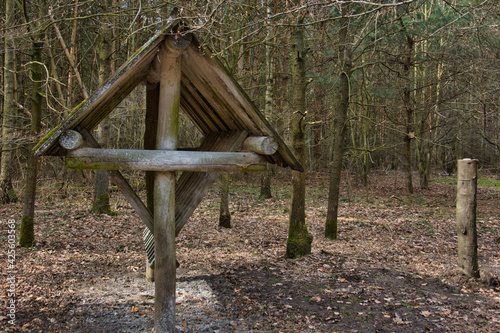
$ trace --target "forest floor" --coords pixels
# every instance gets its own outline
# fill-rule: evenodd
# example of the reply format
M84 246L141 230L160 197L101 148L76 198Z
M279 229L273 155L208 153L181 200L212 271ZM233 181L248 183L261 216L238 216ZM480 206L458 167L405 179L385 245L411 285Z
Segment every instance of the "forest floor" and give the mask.
M416 194L406 196L401 174L372 172L368 191L356 183L352 175L344 177L340 209L339 237L338 241L327 241L323 235L327 204L328 180L326 174L308 176L306 221L313 237L312 254L297 260L284 259L287 238L290 185L290 175L274 181L273 198L259 201L258 174L233 180L231 190L232 229L218 228L218 183L214 186L177 238L177 255L180 265L177 276L176 326L180 332L500 332L500 289L497 278L500 267L500 192L498 175L492 186L479 186L477 222L479 241L479 259L484 278L477 280L466 278L456 269L457 241L455 226L455 179L442 177L431 182L429 191L416 189ZM7 227L8 219L20 220L22 204L0 206L1 231L0 235L3 291L0 296L0 332L151 332L153 325L154 283L145 282L145 256L142 240L143 226L138 217L118 193L112 193L113 208L118 216L97 216L89 213L91 193L90 188L58 189L48 186L40 189L36 213L36 247L29 249L16 248L15 296L9 297ZM6 306L13 299L16 303L15 324L10 324Z

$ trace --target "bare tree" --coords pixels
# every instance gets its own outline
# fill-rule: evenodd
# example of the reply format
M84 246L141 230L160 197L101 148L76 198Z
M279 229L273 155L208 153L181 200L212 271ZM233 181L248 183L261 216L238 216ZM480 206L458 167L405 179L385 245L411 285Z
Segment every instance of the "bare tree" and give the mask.
M5 35L4 50L5 48L3 75L4 73L4 99L3 112L2 135L2 149L0 179L0 201L3 203L17 202L17 196L12 185L13 163L13 159L15 148L14 140L16 136L15 119L17 111L17 104L15 100L15 75L16 71L15 60L15 49L16 45L14 39L15 29L5 30ZM6 0L5 4L6 16L5 22L7 27L13 27L15 24L15 0Z
M337 218L341 175L345 145L345 137L347 130L347 115L349 107L350 81L352 66L352 54L351 49L348 44L349 40L349 29L350 23L349 14L350 2L346 2L341 5L342 17L340 21L338 55L339 69L339 85L336 100L333 118L333 150L330 168L330 179L327 216L325 226L325 237L331 239L337 239Z
M21 224L19 242L20 246L29 247L33 245L35 240L34 233L35 204L37 176L38 172L38 158L31 152L40 132L43 102L43 76L42 49L44 45L44 30L40 29L40 24L32 24L32 59L30 67L31 76L31 128L30 132L31 142L28 146L28 154L26 182L23 199L23 214ZM39 18L44 17L47 12L46 2L42 0L39 3Z
M305 97L306 87L305 68L306 62L305 27L303 25L306 13L302 13L297 19L296 25L293 27L291 41L292 85L292 109L293 111L291 129L292 129L292 144L294 153L296 157L304 167L306 163L305 134L306 101ZM305 219L305 196L306 176L305 172L292 171L292 192L286 255L289 258L297 258L311 253L311 245L313 238L308 231Z
M111 27L112 23L109 16L105 15L101 15L99 19L100 25L98 31L98 38L99 42L98 47L99 77L98 76L99 85L103 85L111 74L112 40L113 39ZM109 182L108 172L104 170L96 170L95 175L95 182L93 204L91 209L93 213L100 214L116 215L116 212L112 211L110 205ZM98 133L98 139L102 147L106 148L110 139L110 122L108 117L99 124ZM100 13L105 14L112 6L112 0L100 1Z

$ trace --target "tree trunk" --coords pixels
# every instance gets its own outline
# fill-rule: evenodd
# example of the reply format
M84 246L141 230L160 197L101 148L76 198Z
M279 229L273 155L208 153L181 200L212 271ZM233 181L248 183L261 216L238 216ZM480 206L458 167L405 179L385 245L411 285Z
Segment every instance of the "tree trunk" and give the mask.
M15 120L17 107L15 101L15 80L14 73L16 72L15 63L15 44L14 39L7 32L4 37L5 41L4 70L4 101L3 110L2 139L3 143L2 148L0 179L0 199L1 203L11 203L17 201L17 196L12 185L13 161L15 146L13 142L15 135ZM5 27L13 27L15 24L14 14L15 16L14 0L6 0L5 6L6 16Z
M477 244L476 214L477 198L477 168L478 160L469 159L458 160L457 188L456 221L458 240L458 266L464 273L472 277L478 278L479 274Z
M412 167L412 141L415 136L414 119L414 107L411 99L412 83L411 76L413 64L414 48L414 38L407 33L406 28L401 20L401 24L406 37L405 51L403 65L403 79L405 80L403 89L402 98L405 120L405 128L406 132L403 138L404 146L403 151L403 155L405 175L405 181L407 193L412 194L413 192Z
M347 124L347 114L349 106L349 81L352 67L350 55L350 49L347 47L349 19L346 15L349 10L349 2L342 5L343 16L340 22L341 26L339 32L339 63L341 71L339 75L339 89L333 117L333 147L332 158L330 166L330 178L328 204L327 216L325 226L325 237L333 240L337 239L338 209L341 175L345 145L345 139Z
M231 215L229 209L228 201L229 183L229 172L221 172L221 201L220 205L219 226L226 228L231 228Z
M292 34L291 58L292 64L292 110L294 110L292 117L292 144L295 156L304 167L306 164L305 133L305 118L306 112L305 93L306 89L305 76L305 61L306 51L304 45L304 28L302 25L304 18L303 16L298 19L298 23L294 28ZM305 220L305 192L306 176L305 172L292 171L292 193L288 236L286 254L286 258L297 258L311 253L311 245L313 237L309 234Z
M111 50L112 40L111 29L109 29L107 15L100 18L102 20L99 32L99 75L98 79L101 87L111 74ZM94 198L92 208L92 212L96 214L101 214L116 215L116 212L112 211L110 205L109 182L108 172L104 170L96 170L95 175L95 179ZM105 118L99 125L98 132L98 141L103 148L107 148L110 135L110 129L109 118ZM107 1L102 2L102 10L105 11L111 9L111 1L107 0Z
M273 109L273 65L271 40L265 45L265 58L266 62L265 73L265 87L266 85L265 93L264 116L268 118L272 113ZM271 167L268 165L266 171L262 174L261 183L261 188L259 198L264 199L268 199L272 197L271 188ZM271 12L270 2L268 2L266 12L267 10L267 32L270 37L272 34L272 28L270 20Z
M21 222L19 241L19 245L23 247L32 247L35 241L34 234L35 201L36 193L37 169L38 165L38 157L31 153L34 143L28 145L27 173L23 201L23 214ZM43 34L34 36L32 56L33 61L30 67L32 80L31 113L31 126L30 135L36 139L41 127L41 121L43 97L42 82L43 77L42 72L43 69L41 65L42 61ZM43 15L42 4L39 12Z
M261 186L259 198L262 199L267 199L272 198L271 183L272 168L273 166L267 163L266 170L263 174L261 180Z

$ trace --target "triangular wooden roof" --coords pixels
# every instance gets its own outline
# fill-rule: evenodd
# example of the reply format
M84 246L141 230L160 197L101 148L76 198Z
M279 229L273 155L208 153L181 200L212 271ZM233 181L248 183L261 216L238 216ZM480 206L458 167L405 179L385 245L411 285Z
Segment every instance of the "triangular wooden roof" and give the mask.
M211 133L218 133L237 130L243 130L254 136L270 136L276 139L279 145L278 151L274 155L268 156L269 162L285 167L289 167L303 172L303 168L277 133L270 125L240 86L228 72L217 58L213 56L208 48L202 46L194 34L192 42L182 54L182 68L181 109L193 122L205 136ZM93 95L74 109L68 118L49 133L35 148L35 154L39 156L46 155L65 155L65 150L58 143L59 137L67 130L83 127L89 131L93 129L138 85L144 81L150 70L163 42L170 32L176 31L181 22L177 19L172 19L167 22L167 26L153 37L143 46Z

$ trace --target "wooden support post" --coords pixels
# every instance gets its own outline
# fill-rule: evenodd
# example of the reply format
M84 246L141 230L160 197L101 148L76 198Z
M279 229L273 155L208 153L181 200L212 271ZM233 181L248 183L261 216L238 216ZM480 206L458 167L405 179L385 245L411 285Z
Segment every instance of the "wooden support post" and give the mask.
M456 216L456 221L458 240L458 266L464 273L472 277L479 278L479 273L477 247L476 210L477 200L477 168L478 160L468 159L458 160L457 185Z
M151 74L147 76L146 93L146 111L144 141L144 149L148 150L152 150L156 149L157 125L158 119L159 87L159 65L158 58L155 59L152 65ZM154 282L154 262L150 262L151 257L154 257L154 243L152 247L147 240L154 237L152 237L153 228L150 232L144 230L144 236L146 243L147 258L146 261L146 280L149 282ZM148 209L152 212L154 212L154 183L155 171L145 171L146 195L146 202Z
M155 268L155 305L154 328L156 333L175 332L175 309L176 275L175 230L175 172L157 172L155 176L154 207ZM160 50L160 78L159 107L156 148L162 150L175 150L177 146L178 123L181 85L181 61L180 56L182 52L189 44L191 35L185 36L169 36Z

